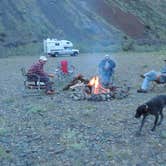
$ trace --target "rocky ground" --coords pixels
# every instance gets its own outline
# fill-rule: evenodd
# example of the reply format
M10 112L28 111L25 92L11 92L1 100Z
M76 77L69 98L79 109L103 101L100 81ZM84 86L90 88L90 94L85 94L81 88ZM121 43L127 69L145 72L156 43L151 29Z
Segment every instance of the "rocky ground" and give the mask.
M126 83L131 87L129 96L121 100L115 99L111 101L94 102L85 100L79 101L75 101L70 98L70 91L63 92L61 89L66 83L61 83L56 80L55 88L57 93L52 97L44 95L23 97L23 78L19 69L23 66L29 68L30 64L37 60L38 56L18 57L7 58L0 60L0 66L1 70L0 77L0 89L1 93L0 98L0 165L5 166L85 166L122 166L165 166L166 160L166 120L164 119L163 124L157 128L155 132L149 131L152 128L154 117L149 116L140 136L135 135L142 120L134 118L135 111L138 105L148 100L154 96L165 92L165 87L158 86L152 91L146 94L139 94L135 92L139 87L142 80L139 75L151 69L159 70L164 63L161 61L165 58L163 53L120 53L111 55L117 64L115 75L115 82L118 86ZM46 68L49 72L54 72L56 67L60 60L67 59L76 67L77 73L81 73L87 78L97 74L97 65L104 54L83 54L77 57L49 58Z

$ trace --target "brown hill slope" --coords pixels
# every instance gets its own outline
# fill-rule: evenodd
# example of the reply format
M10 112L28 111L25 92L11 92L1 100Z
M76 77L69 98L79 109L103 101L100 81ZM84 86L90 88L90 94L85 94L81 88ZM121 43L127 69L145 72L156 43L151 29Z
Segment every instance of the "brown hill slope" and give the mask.
M156 1L144 0L132 1L134 0L83 0L66 0L62 1L52 0L9 0L11 1L1 0L0 3L0 48L4 54L10 53L7 50L27 47L27 49L31 54L30 48L35 45L42 47L41 43L43 38L54 37L61 39L66 38L73 41L81 49L94 51L99 50L104 52L105 48L112 50L115 48L120 49L124 39L132 38L139 44L163 44L166 40L166 15L165 17L166 9L166 4L161 0Z

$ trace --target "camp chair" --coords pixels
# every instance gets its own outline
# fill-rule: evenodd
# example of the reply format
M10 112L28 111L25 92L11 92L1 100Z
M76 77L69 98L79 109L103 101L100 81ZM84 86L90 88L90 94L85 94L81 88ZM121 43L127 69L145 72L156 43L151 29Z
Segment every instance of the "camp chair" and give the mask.
M67 80L65 79L69 79L69 80L73 78L75 73L75 67L73 65L69 65L67 60L63 60L61 62L60 60L60 65L59 65L57 69L56 67L55 76L55 77L62 81Z
M41 89L45 89L46 87L43 81L42 83L40 80L40 76L36 74L27 74L27 73L24 67L22 67L21 70L22 75L24 79L24 95L40 95L41 91Z
M157 85L160 85L166 87L166 81L166 77L164 76L161 77L165 77L163 80L165 80L161 82L160 79L156 80L152 82L152 86L151 90L154 90Z

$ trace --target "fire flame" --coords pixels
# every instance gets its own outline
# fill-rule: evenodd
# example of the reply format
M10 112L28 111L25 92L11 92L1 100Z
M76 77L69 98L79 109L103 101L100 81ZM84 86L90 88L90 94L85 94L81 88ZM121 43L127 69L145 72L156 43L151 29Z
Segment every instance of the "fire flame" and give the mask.
M111 91L109 89L105 89L104 86L103 88L99 81L99 77L98 76L94 76L89 82L89 83L87 84L93 88L92 93L97 94L104 93L108 93Z

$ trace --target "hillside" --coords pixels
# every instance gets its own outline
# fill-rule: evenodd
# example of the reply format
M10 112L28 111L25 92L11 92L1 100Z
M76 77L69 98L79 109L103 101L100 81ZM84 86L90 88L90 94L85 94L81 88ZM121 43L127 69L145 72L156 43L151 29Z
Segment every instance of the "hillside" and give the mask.
M62 0L64 1L56 0L2 0L0 2L0 42L1 56L8 55L24 53L30 54L42 51L42 47L41 43L43 38L52 37L61 39L65 38L71 40L83 51L89 50L94 51L103 51L108 50L121 49L124 43L133 43L141 45L147 44L152 45L161 45L166 43L166 15L165 17L166 10L166 3L162 0L155 1L147 0L140 0L136 1L130 0L106 0L102 1L98 0L90 0L92 1L84 0Z

